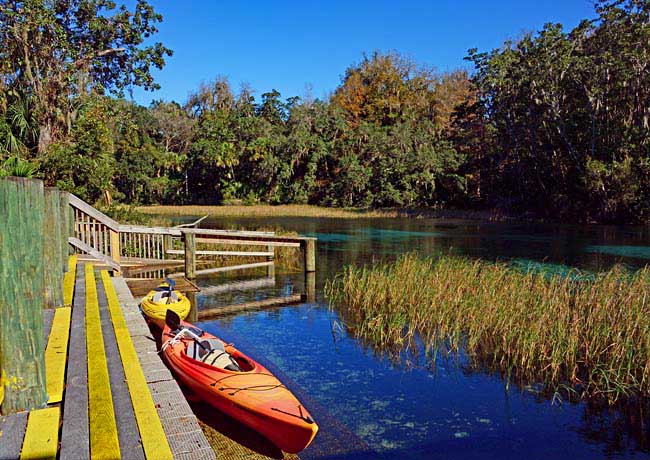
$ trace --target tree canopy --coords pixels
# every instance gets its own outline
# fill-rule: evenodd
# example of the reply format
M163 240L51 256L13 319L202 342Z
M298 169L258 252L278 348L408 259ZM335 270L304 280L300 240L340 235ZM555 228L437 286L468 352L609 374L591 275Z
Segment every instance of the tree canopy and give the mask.
M129 85L142 86L146 89L158 89L151 75L151 67L163 68L165 56L170 56L172 52L160 43L144 46L144 40L157 32L156 25L163 18L144 0L138 0L132 12L124 5L108 0L1 0L0 7L0 89L4 96L4 106L17 100L32 105L32 113L38 127L38 153L43 154L52 141L62 139L69 133L76 114L78 99L87 94L108 91L121 96Z
M339 85L326 100L283 96L273 88L260 94L245 86L236 93L224 76L199 86L184 102L153 101L147 108L123 98L130 87L158 88L150 70L162 67L171 50L153 40L160 17L146 1L137 1L132 9L107 0L29 1L0 1L0 87L0 158L7 169L25 170L94 202L106 191L128 203L222 203L235 200L250 203L307 203L331 206L497 208L515 215L602 222L647 222L650 217L650 8L649 0L610 0L595 2L596 18L567 31L559 24L550 24L490 51L469 50L467 59L475 69L440 72L393 52L366 54L346 70Z

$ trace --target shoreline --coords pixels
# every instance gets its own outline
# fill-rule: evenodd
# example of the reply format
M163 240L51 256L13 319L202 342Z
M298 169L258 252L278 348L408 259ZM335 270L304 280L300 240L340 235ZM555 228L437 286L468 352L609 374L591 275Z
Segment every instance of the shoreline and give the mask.
M506 222L530 224L553 224L618 226L622 225L649 228L650 222L603 222L590 220L572 219L555 219L540 217L529 213L513 214L497 208L478 210L469 210L446 208L380 208L376 209L362 208L341 208L312 205L293 204L279 205L259 204L257 205L153 205L135 206L134 209L141 214L166 217L173 216L183 216L236 217L240 218L253 217L293 217L363 219L398 218L421 219L448 219L471 220L493 222Z
M331 208L313 205L202 205L149 205L147 206L139 206L135 209L141 213L149 215L172 216L201 216L208 215L212 217L305 217L328 218L398 218L427 219L452 219L479 220L495 222L512 221L529 221L525 218L511 216L495 210L466 210L419 208L410 209L406 208L389 208L375 209L353 208Z

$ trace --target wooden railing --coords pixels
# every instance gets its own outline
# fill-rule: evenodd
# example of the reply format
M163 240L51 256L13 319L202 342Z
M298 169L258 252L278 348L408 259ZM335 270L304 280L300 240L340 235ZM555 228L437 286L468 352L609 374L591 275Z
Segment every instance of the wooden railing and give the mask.
M73 210L74 226L74 236L70 238L70 243L80 252L86 253L102 261L119 273L123 262L147 264L167 263L174 261L183 261L185 272L180 274L192 279L198 276L221 272L261 267L273 267L275 263L275 247L293 247L301 250L303 254L305 272L315 272L315 238L278 236L273 232L189 228L185 225L174 227L156 227L120 224L70 193L69 203ZM256 262L196 270L198 256L203 257L248 257L255 258ZM229 246L226 250L217 248L213 250L197 249L197 244ZM233 251L232 246L262 246L259 251L247 249ZM267 259L260 263L259 258ZM200 218L194 225L204 219ZM182 260L176 256L183 256Z

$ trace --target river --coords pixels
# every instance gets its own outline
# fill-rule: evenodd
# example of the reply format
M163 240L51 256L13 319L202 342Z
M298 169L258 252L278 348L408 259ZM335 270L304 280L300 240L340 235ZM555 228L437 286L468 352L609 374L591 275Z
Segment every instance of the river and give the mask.
M595 272L620 262L634 269L650 263L650 233L648 228L634 227L549 225L450 220L407 219L227 218L203 222L207 228L280 227L318 238L316 286L316 301L203 322L201 326L218 335L234 340L243 351L268 359L315 405L332 426L340 424L336 436L321 431L322 442L305 451L303 458L354 459L376 458L417 460L439 458L450 459L537 459L650 458L650 435L647 428L649 420L638 407L612 408L550 400L540 396L534 387L507 389L502 377L466 367L462 356L458 360L441 360L434 370L422 362L395 363L347 334L337 313L329 309L323 294L324 283L347 264L369 264L413 250L423 254L450 253L493 260L504 259L523 266L563 273L572 268ZM279 274L272 285L198 297L199 309L303 291L303 274ZM249 280L256 276L233 275L199 280L203 286L224 282Z

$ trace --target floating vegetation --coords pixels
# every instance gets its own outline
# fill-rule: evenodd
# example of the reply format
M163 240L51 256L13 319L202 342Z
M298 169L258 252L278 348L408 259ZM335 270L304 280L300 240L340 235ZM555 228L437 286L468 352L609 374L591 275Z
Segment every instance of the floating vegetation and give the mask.
M574 398L601 397L613 404L624 397L650 395L650 307L647 302L650 291L650 268L631 273L618 265L606 272L584 277L577 271L561 275L553 275L535 270L520 270L510 265L450 256L424 258L408 253L392 263L383 263L371 268L348 267L325 287L331 305L339 308L349 330L358 337L380 348L392 351L409 349L420 343L429 359L435 361L440 354L467 354L470 366L499 372L507 380L522 385L539 385L548 396L563 394Z

